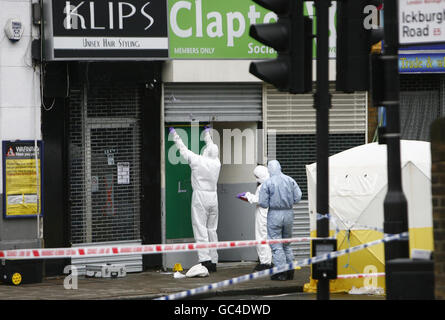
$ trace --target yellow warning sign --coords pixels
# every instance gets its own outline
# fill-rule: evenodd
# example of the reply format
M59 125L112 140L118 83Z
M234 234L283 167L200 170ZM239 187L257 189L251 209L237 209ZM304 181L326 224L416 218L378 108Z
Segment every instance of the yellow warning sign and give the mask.
M38 189L40 190L40 186L37 186L37 182L35 160L25 159L21 159L11 160L7 159L5 165L6 177L6 215L36 215L41 209L37 210L37 206L40 196L40 192L37 194ZM40 161L38 161L38 166L40 169Z
M3 145L4 155L3 159L4 199L5 217L12 217L35 216L41 213L41 165L39 147L37 151L38 156L37 161L37 167L34 151L34 145L29 143L21 142L5 142L4 140Z

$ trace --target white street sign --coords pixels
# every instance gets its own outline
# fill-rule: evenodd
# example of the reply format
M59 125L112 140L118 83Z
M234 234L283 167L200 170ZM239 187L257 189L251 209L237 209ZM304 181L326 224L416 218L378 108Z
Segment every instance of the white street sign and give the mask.
M399 0L399 44L402 45L416 44L437 43L445 43L445 0Z

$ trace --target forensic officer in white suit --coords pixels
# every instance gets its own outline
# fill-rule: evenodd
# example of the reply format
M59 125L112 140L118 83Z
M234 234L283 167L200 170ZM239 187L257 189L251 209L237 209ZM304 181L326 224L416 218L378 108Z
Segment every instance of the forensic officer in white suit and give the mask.
M169 129L170 134L173 134L175 144L179 150L181 155L191 167L191 183L193 191L191 206L191 213L192 225L195 241L198 243L214 242L218 241L217 235L218 213L218 207L217 186L221 165L219 158L219 150L217 145L213 143L210 133L210 127L204 128L204 139L206 146L201 155L195 153L191 151L186 147L174 128ZM218 255L216 249L199 249L198 254L199 262L208 269L209 272L216 272L216 267L218 260Z

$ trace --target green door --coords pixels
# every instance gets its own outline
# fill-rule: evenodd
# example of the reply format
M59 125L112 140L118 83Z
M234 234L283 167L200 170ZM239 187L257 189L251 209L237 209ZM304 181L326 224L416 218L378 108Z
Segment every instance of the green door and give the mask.
M186 146L192 146L191 141L192 133L194 136L194 140L196 145L194 152L199 152L205 144L204 142L199 139L201 133L204 125L198 126L194 126L183 124L178 125L172 124L166 124L165 129L165 158L166 206L166 239L193 238L193 234L191 220L191 200L192 196L191 177L191 170L189 166L181 156L173 141L169 141L169 127L174 127Z

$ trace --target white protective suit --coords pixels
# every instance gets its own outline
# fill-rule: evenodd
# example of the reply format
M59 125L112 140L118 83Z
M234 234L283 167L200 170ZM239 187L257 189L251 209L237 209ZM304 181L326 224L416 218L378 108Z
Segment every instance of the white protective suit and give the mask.
M263 208L258 205L259 197L259 193L263 182L267 180L269 177L268 169L264 166L257 166L253 172L256 178L256 180L259 184L254 195L250 192L246 192L245 196L250 204L256 204L255 217L255 240L267 240L267 218L268 208ZM257 245L256 247L259 259L261 264L271 265L272 261L272 256L271 249L269 245Z
M218 241L217 235L218 213L217 184L219 176L221 165L219 158L219 150L217 145L213 143L208 129L204 134L204 139L206 146L202 155L195 154L186 147L178 134L174 131L174 141L182 157L187 161L191 168L191 183L193 191L191 206L191 217L194 236L196 242L214 242ZM198 253L199 262L210 261L217 264L218 256L216 249L200 249Z

